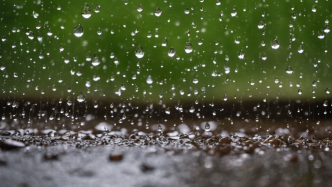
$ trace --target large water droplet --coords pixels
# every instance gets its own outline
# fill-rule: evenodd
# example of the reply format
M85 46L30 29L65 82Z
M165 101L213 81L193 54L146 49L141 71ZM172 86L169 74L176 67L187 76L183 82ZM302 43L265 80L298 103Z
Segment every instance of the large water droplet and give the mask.
M81 14L83 17L83 18L87 19L91 17L91 10L89 5L87 4L89 3L86 3L83 8Z

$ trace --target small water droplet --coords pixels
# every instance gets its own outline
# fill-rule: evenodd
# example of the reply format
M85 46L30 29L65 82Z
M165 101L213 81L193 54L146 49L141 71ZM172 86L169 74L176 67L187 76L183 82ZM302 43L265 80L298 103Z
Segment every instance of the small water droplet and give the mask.
M185 52L187 53L191 53L193 50L192 44L189 42L187 42L185 48Z
M83 32L83 28L80 24L74 28L74 32L73 30L75 36L79 38L79 37L83 36L84 30Z
M144 54L144 51L141 45L139 45L136 50L135 53L136 57L139 58L143 58Z
M211 124L207 123L205 125L205 131L210 131L210 125Z

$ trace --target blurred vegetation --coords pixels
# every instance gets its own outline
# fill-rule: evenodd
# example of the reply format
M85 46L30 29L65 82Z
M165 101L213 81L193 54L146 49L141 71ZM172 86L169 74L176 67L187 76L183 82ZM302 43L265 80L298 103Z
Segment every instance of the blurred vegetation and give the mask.
M91 17L87 19L82 17L81 12L86 3L78 0L70 1L25 1L21 0L15 1L2 1L1 10L0 37L4 36L7 40L1 41L0 52L2 56L0 62L5 69L0 71L2 78L1 89L3 98L40 97L58 98L75 97L81 92L88 98L99 99L98 98L127 100L132 99L138 102L160 101L159 94L163 92L163 102L172 100L191 101L197 100L214 101L223 100L225 92L230 101L236 95L238 100L273 98L293 99L326 98L325 88L331 87L332 74L330 73L331 45L331 33L325 33L326 23L331 20L330 1L279 1L245 0L237 1L223 0L218 7L215 0L194 0L175 1L169 0L162 1L148 0L141 1L99 0L87 2L91 8ZM86 55L90 52L91 58L96 52L102 64L93 67L90 61L86 61ZM74 27L80 24L84 29L83 37L78 38L73 35ZM135 55L135 51L140 44L145 51L144 58L138 59ZM194 52L186 53L184 49L186 42L191 42ZM177 54L171 58L166 54L172 46ZM276 37L280 45L279 49L272 49L273 41ZM153 15L157 6L163 11L160 17ZM27 28L35 34L31 41L26 34ZM115 95L123 84L126 89L121 92L121 96ZM285 70L290 65L294 73L288 75ZM154 84L147 84L146 80L150 74ZM300 84L303 93L300 97L296 84ZM257 29L261 19L264 23L264 29ZM241 49L244 53L244 59L237 58ZM163 48L162 43L167 36L168 45ZM317 86L314 94L312 83L317 80ZM213 71L219 72L221 76L212 77ZM137 8L142 3L143 12L138 12ZM225 67L230 67L230 74L225 74ZM86 81L91 81L91 88L86 88ZM100 13L93 11L100 4ZM318 39L319 32L324 35L324 39ZM77 71L82 71L82 76L76 76ZM94 81L93 76L99 76L100 80ZM50 28L53 36L47 36ZM197 76L198 84L192 83ZM203 40L202 45L198 45L199 39ZM236 10L236 17L230 16ZM100 28L102 35L96 34ZM152 38L146 37L150 31ZM303 53L297 52L301 46ZM184 14L187 8L190 14ZM109 58L113 52L115 58ZM41 29L35 28L40 23ZM76 75L71 75L72 68ZM179 94L182 89L185 95ZM38 37L42 37L42 41L38 41ZM65 49L60 52L61 45ZM54 84L57 91L52 90ZM131 78L136 74L136 80ZM228 55L229 61L224 60ZM63 61L69 60L68 65ZM314 5L316 12L312 11ZM72 91L68 93L69 86ZM260 45L265 41L265 46ZM114 64L117 59L119 64ZM201 87L205 87L204 93ZM266 56L266 60L261 59Z

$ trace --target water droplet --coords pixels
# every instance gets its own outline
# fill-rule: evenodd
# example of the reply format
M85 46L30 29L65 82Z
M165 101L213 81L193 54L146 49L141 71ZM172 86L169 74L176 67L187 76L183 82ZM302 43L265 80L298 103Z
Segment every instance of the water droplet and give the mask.
M53 33L52 32L50 28L47 33L48 36L52 36Z
M56 91L56 86L54 84L52 87L53 92L54 91Z
M162 128L160 124L158 127L158 131L161 132L162 130Z
M330 94L330 92L329 88L326 88L325 92L327 93L325 94Z
M102 30L100 29L98 29L97 34L100 35L102 34Z
M302 91L301 87L298 91L298 94L301 95L302 95Z
M238 56L239 59L244 59L244 53L242 49L241 49Z
M94 53L94 56L92 60L92 65L95 66L99 65L100 63L100 61L97 53Z
M162 12L160 8L158 7L157 6L154 12L155 16L159 17L160 16Z
M165 111L166 114L170 114L170 108L168 106Z
M223 100L226 101L227 101L227 97L225 92L224 95Z
M80 92L77 97L77 101L81 103L81 102L85 101L85 97L83 93L81 92Z
M149 75L146 81L148 85L149 84L152 84L153 82L152 77Z
M315 79L312 84L313 87L316 87L317 85L317 83Z
M191 106L191 108L189 110L190 113L194 113L195 111L195 110L194 106Z
M80 24L74 28L74 32L73 30L75 36L79 38L80 37L83 35L84 31L83 32L83 28Z
M237 15L237 10L235 6L234 7L231 13L231 16L234 17Z
M99 13L100 11L100 5L97 5L94 11L96 12L94 13Z
M326 34L330 32L330 29L328 24L326 24L324 30L324 31Z
M143 58L144 54L144 51L141 45L139 45L136 50L135 53L136 57L139 58Z
M185 48L185 52L187 53L191 53L193 50L192 44L189 42L187 42Z
M173 47L171 47L168 53L169 58L170 57L173 57L175 54L176 53Z
M185 14L189 14L190 13L189 8L186 8L184 12Z
M81 14L83 17L83 18L87 19L91 17L91 10L89 5L87 4L89 3L86 3L83 8Z
M272 43L272 49L277 49L281 46L280 45L278 41L277 38L275 38Z
M142 12L143 11L143 7L141 3L137 8L138 13L139 12Z
M327 107L328 105L328 101L326 99L323 104L324 107Z
M197 76L193 79L193 83L196 84L198 83L198 79Z
M206 123L205 126L205 131L210 131L210 127L209 123Z
M34 38L34 34L31 30L28 35L28 38L31 40L35 39Z
M292 66L288 66L286 70L287 75L288 74L292 74L293 72L292 68L290 67Z
M168 43L167 38L166 36L162 43L162 46L165 47L166 47Z
M260 20L258 25L258 29L263 29L264 27L264 22L261 20Z

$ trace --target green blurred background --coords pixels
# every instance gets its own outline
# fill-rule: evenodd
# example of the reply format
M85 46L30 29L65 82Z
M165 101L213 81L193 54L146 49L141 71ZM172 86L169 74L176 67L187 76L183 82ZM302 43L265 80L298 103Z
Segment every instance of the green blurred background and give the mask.
M218 7L215 0L204 0L166 1L145 0L141 1L131 0L99 0L88 2L78 1L24 1L17 1L3 1L1 5L1 16L0 35L7 39L0 44L2 70L1 94L2 98L67 98L75 98L81 91L88 98L114 100L134 100L138 102L175 101L179 100L192 102L196 100L213 101L223 100L225 92L229 100L233 100L235 94L238 99L246 100L270 98L297 99L309 99L314 96L318 99L328 98L325 89L332 86L330 69L331 51L331 34L323 31L332 15L329 11L331 3L327 1L283 1L241 0L235 1L223 0ZM81 12L86 2L91 8L91 16L88 20L82 17ZM92 58L96 52L101 62L98 66L92 66L91 61L85 61L88 53ZM80 24L84 29L83 37L78 38L73 35L74 27ZM145 51L144 58L138 59L135 55L135 51L140 44ZM193 52L186 54L184 48L187 42L192 42ZM280 45L279 49L272 49L272 44L276 36ZM157 6L163 12L159 18L153 14ZM172 46L177 54L171 58L167 54ZM31 41L26 34L27 28L35 34ZM265 23L264 29L257 29L260 19ZM294 73L288 75L285 70L290 65ZM237 58L241 49L245 53L244 59ZM150 74L153 80L152 85L145 82ZM123 84L125 88L120 96L116 94ZM235 6L237 14L235 17L230 16ZM299 84L304 94L299 95L297 84ZM162 43L167 36L168 44L165 48ZM137 8L142 3L143 11L138 13ZM225 74L225 67L230 67L230 74ZM317 88L312 86L313 80L317 80ZM93 11L100 4L100 13ZM86 87L86 81L91 81L91 87ZM319 33L324 35L323 39L318 39ZM212 76L214 71L222 76ZM47 36L50 28L53 36ZM197 76L198 84L192 83ZM198 45L199 39L203 40L202 45ZM99 81L94 81L94 77L100 77ZM303 53L298 52L299 48L304 49ZM152 38L146 37L150 31ZM41 29L35 28L40 23ZM76 74L71 76L71 69ZM162 91L164 98L159 98ZM101 35L97 34L98 30L102 31ZM52 91L54 84L57 90ZM42 37L42 41L38 41L38 37ZM60 52L61 45L65 49ZM115 57L110 59L112 52ZM184 12L189 9L189 15ZM79 71L83 74L77 77ZM68 65L63 61L69 60ZM290 22L294 26L290 29ZM316 12L312 11L314 5ZM265 46L260 45L265 41ZM136 74L136 79L131 78ZM313 87L316 93L312 93ZM225 60L228 55L229 61Z

